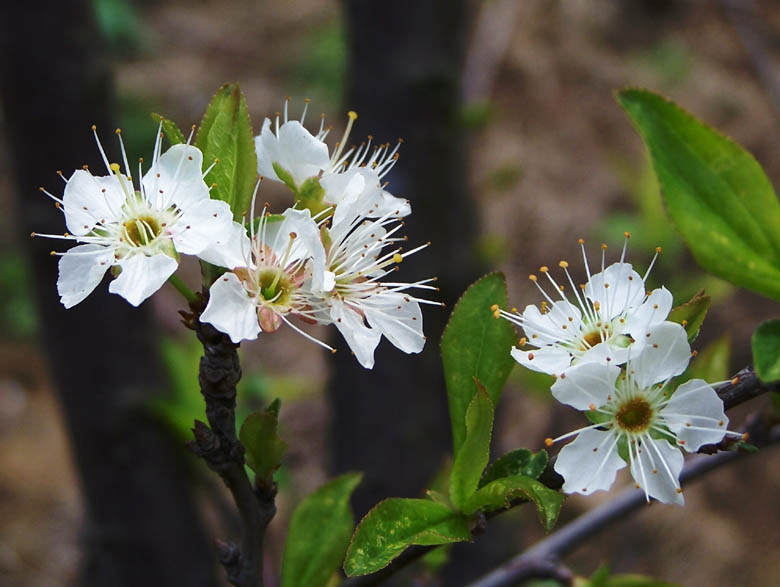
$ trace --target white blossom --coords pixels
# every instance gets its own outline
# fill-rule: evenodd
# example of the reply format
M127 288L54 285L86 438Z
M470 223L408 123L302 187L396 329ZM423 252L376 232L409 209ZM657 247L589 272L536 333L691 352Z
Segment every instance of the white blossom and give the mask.
M208 188L203 180L202 153L195 147L188 144L175 145L162 154L159 130L150 169L135 190L121 135L118 130L124 166L124 175L119 164L109 162L95 131L95 136L108 176L96 176L86 169L76 170L67 181L62 200L43 190L64 213L68 232L63 235L34 235L75 241L80 244L61 254L57 287L64 307L69 308L79 303L93 291L109 268L118 276L109 284L109 291L120 295L136 306L158 290L177 269L179 254L192 254L212 263L231 268L241 258L237 253L244 229L232 220L232 213L227 203L210 199ZM142 160L138 160L138 173L140 177Z
M549 445L575 435L575 440L564 447L558 455L554 469L566 479L562 489L567 493L589 494L610 488L618 471L626 466L626 457L637 486L643 489L648 500L652 497L664 503L684 504L678 477L683 464L682 449L695 453L702 445L720 442L726 435L741 436L727 429L728 421L721 401L711 384L699 379L688 380L671 393L669 386L670 378L683 373L691 357L685 329L677 324L666 322L651 328L647 343L638 355L630 357L624 369L613 365L591 362L575 364L557 379L551 390L556 399L581 411L590 410L597 423L545 442Z
M559 375L575 363L598 362L622 365L630 354L638 354L646 342L647 332L667 318L672 306L672 295L664 286L647 293L645 282L659 252L659 248L645 275L641 276L625 261L625 245L619 262L606 267L602 251L601 272L591 275L582 239L580 241L588 282L576 287L564 260L559 263L566 276L566 283L573 292L573 302L565 293L566 287L556 282L545 265L538 270L551 283L554 293L550 294L541 286L536 275L529 276L545 298L540 306L528 305L523 312L500 310L496 305L492 308L497 318L501 316L522 327L525 334L518 347L511 351L516 361L527 368L552 375Z
M359 196L369 202L364 213L370 217L379 217L389 213L405 216L411 213L409 202L393 195L384 189L381 181L398 159L398 152L401 142L391 149L389 143L373 147L371 139L357 147L345 148L357 114L350 110L345 134L331 155L325 140L330 131L322 116L318 132L314 135L305 128L304 123L309 103L307 99L300 121L288 118L288 101L285 102L283 115L278 114L273 122L268 117L264 120L260 135L255 138L259 175L285 183L297 193L307 180L316 179L324 190L322 205L336 207L342 202Z
M294 315L314 320L308 293L313 288L319 291L324 287L325 253L320 237L319 227L307 210L288 209L280 216L272 216L264 210L255 233L252 222L250 246L245 249L243 262L231 272L223 274L210 288L209 301L200 319L230 336L233 342L255 339L261 331L274 332L284 323L309 338L330 349L328 345L314 339L289 321L288 316Z

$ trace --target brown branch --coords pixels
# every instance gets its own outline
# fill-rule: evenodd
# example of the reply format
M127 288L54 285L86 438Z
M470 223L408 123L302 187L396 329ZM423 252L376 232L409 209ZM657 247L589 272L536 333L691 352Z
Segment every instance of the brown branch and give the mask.
M743 368L730 381L720 386L716 391L723 401L726 410L746 402L766 392L780 390L780 382L769 384L762 383L751 368ZM368 587L380 584L393 575L437 547L433 546L411 546L386 567L376 573L351 578L342 583L342 587ZM735 441L727 439L719 444L702 446L699 452L708 454L723 451L713 459L698 459L683 470L680 477L681 483L694 478L726 463L742 453L731 450ZM523 558L530 550L515 558L519 560L513 568L519 579L544 578L554 578L566 584L567 570L556 561L539 558ZM753 443L760 446L780 440L768 437L768 430L776 423L756 415L749 420L745 430ZM565 481L554 469L555 457L552 457L538 480L551 489L560 489ZM644 493L630 490L604 506L615 503L616 512L621 513L620 507L630 507L628 511L635 508L632 500L639 499L640 503L645 503ZM528 501L518 500L505 509L487 513L486 520ZM599 530L621 516L616 514L612 517L607 518ZM579 520L588 516L588 512L564 528L568 528ZM484 528L480 527L473 535L484 532ZM558 535L559 531L549 536L548 540Z
M268 524L275 514L276 484L260 484L253 488L244 466L244 449L236 435L235 409L236 397L236 386L241 376L241 370L237 352L238 345L231 342L229 338L208 324L200 322L199 317L202 304L193 304L193 313L184 314L186 325L194 330L204 349L199 368L199 382L206 405L206 414L209 425L196 420L193 430L195 438L189 445L196 454L203 458L209 467L219 475L230 491L239 510L241 533L240 548L230 542L217 541L217 546L221 561L226 570L229 582L237 587L262 587L263 563L263 538Z

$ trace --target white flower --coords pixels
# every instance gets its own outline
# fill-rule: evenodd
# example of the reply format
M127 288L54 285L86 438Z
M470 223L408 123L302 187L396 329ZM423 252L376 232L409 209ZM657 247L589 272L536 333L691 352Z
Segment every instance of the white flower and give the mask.
M520 342L520 348L527 344L536 347L530 350L512 349L512 355L518 363L530 369L558 376L573 364L589 362L603 362L619 365L625 363L630 352L635 355L640 352L650 329L665 320L671 309L673 300L670 292L662 287L647 293L645 287L645 281L659 252L660 247L643 278L629 264L624 262L625 246L620 261L605 268L603 251L601 272L591 276L582 239L580 240L588 281L585 285L575 286L565 261L559 263L574 294L574 303L564 293L565 287L556 282L545 265L539 270L551 283L555 292L551 297L541 286L536 275L529 276L545 298L540 308L529 304L522 313L502 311L496 305L492 308L496 317L502 316L523 328L525 336Z
M428 279L413 283L381 281L398 268L397 263L427 246L423 245L404 253L397 244L406 240L395 235L402 226L395 214L387 214L375 220L364 219L366 202L354 202L337 207L326 237L327 248L325 286L321 291L312 290L310 305L316 311L320 322L335 324L362 366L371 369L374 364L374 351L382 336L405 353L419 353L425 344L420 303L440 304L412 296L408 291L412 288L438 289L427 284L434 279ZM382 252L387 245L392 250Z
M324 286L325 251L321 242L319 228L307 210L288 209L281 216L272 216L264 211L260 218L257 233L251 228L251 246L245 250L245 256L241 266L217 279L210 289L209 301L200 319L229 335L233 342L255 339L261 331L274 332L284 322L300 333L326 347L331 348L303 332L288 320L288 314L314 320L309 304L308 293L312 287L321 290Z
M647 344L639 355L630 358L624 370L616 366L592 362L574 365L557 379L551 390L557 400L584 411L589 409L598 423L545 442L548 446L557 441L576 435L576 439L561 450L553 468L566 479L562 489L567 493L589 494L595 491L609 489L618 471L627 465L619 451L627 455L631 473L638 487L643 489L648 500L652 497L664 503L684 504L678 477L683 464L682 448L693 453L703 445L719 442L726 435L741 436L727 429L728 419L725 415L722 401L709 383L699 379L693 379L679 386L670 396L667 387L670 379L684 371L690 359L690 351L685 330L679 325L667 322L656 326L650 331Z
M379 217L391 212L404 216L411 213L410 203L383 190L382 179L397 161L400 142L391 150L389 143L372 148L371 139L358 147L345 148L350 133L357 114L351 111L344 135L331 156L325 140L331 129L325 127L323 114L317 135L313 135L303 125L309 103L307 99L300 121L288 119L288 101L285 102L282 124L278 113L273 123L268 117L264 120L260 135L255 138L259 174L263 176L286 184L297 193L308 179L317 179L324 190L322 197L322 207L339 205L342 201L360 196L370 202L365 212L368 217Z
M75 241L79 244L61 255L57 288L64 306L69 309L87 297L100 282L107 269L112 268L119 276L110 283L109 291L121 295L136 307L161 287L177 268L179 254L194 254L210 262L230 267L240 258L236 251L240 244L243 228L232 220L232 213L227 203L209 199L209 190L203 180L202 153L195 147L188 144L175 145L162 155L159 130L151 167L143 177L138 190L134 188L121 136L118 131L125 170L123 175L118 164L110 164L95 131L95 136L109 176L95 176L85 169L75 171L67 182L62 200L46 192L64 212L68 232L64 235L34 235ZM230 241L235 245L233 249L225 247Z

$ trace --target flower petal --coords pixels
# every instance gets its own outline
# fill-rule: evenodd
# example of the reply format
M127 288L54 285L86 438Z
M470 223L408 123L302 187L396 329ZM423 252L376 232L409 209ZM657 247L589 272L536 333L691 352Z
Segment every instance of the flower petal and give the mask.
M87 297L101 281L106 271L114 261L114 249L94 244L83 244L72 248L62 255L59 262L59 274L57 282L57 288L63 305L67 308L71 308Z
M609 489L614 481L617 471L625 467L626 463L619 457L617 449L617 438L612 432L593 429L588 429L581 432L574 441L563 447L555 461L554 470L564 477L565 482L562 488L565 493L580 493L584 495L588 495L596 491Z
M372 369L374 365L374 352L381 338L381 331L368 327L359 312L338 300L334 300L331 307L331 318L359 362L364 368Z
M197 255L207 248L217 243L227 243L233 235L234 225L232 213L228 204L222 201L206 199L188 207L183 212L170 231L176 249L178 253Z
M328 169L330 162L327 145L322 141L314 136L297 121L289 121L281 125L279 129L278 138L271 130L271 121L265 118L260 135L254 140L258 159L258 173L272 179L279 180L273 168L274 162L289 172L298 186L306 179L317 175L321 170Z
M177 270L178 264L176 260L163 253L151 256L147 256L141 253L132 253L118 261L121 271L118 277L109 284L109 291L122 296L133 306L137 306L158 290L172 274Z
M251 244L245 228L240 224L234 221L227 232L218 239L211 243L197 255L198 257L212 264L230 269L247 266L251 263L247 260L250 255Z
M626 316L622 331L624 333L630 334L636 341L641 342L652 327L664 321L667 317L672 307L673 301L672 295L664 286L653 291L643 303L638 307L630 311Z
M567 301L562 300L553 303L544 314L534 305L528 305L524 310L522 316L523 329L531 345L540 346L571 341L579 335L581 327L581 310Z
M234 273L226 273L216 280L210 289L208 303L200 318L202 322L210 323L220 331L226 333L234 343L238 343L242 340L255 340L261 331L258 320L257 307L238 278Z
M645 493L663 503L683 505L684 501L679 483L679 476L684 460L681 451L663 439L654 439L646 436L636 451L630 469L632 476L639 487L643 489Z
M423 349L425 342L422 325L422 316L419 303L408 295L398 292L383 293L368 300L362 307L369 325L380 332L396 347L406 353L418 353Z
M724 437L729 421L725 414L723 402L710 384L700 379L692 379L678 387L666 405L662 408L660 413L664 422L675 435L683 448L690 452L696 452L702 445L720 442Z
M267 224L265 230L264 241L280 259L287 254L287 265L303 260L310 259L309 268L311 275L311 288L316 291L322 291L324 287L324 279L326 253L321 241L319 228L312 218L308 209L302 210L287 209L283 214L284 220ZM295 235L288 255L287 250L290 243L290 239L293 234Z
M121 176L121 181L116 175L110 176L96 177L87 171L81 169L74 171L65 188L63 198L63 209L68 230L72 234L80 236L89 233L95 225L103 220L111 221L120 219L122 215L122 208L128 195L134 195L134 189L132 184L125 176Z
M614 263L601 272L593 275L586 285L584 293L592 301L600 304L599 314L606 320L611 320L623 313L628 309L635 307L641 303L645 295L644 283L640 275L635 272L629 263Z
M629 362L634 378L640 388L648 388L655 383L664 381L673 376L681 374L687 367L691 356L691 350L687 340L687 333L681 325L670 322L663 322L651 328L649 332L644 338L644 346L637 356L632 356Z
M173 204L186 211L190 207L200 201L209 198L209 190L202 177L203 156L200 150L192 145L178 144L169 148L147 172L143 178L143 185L147 199L156 207L164 209Z
M609 397L615 395L615 383L621 370L617 366L598 363L584 363L572 366L559 376L551 388L551 393L559 401L582 411L590 409L593 404L597 407L603 406L607 402Z
M561 346L549 345L529 351L524 351L518 348L512 348L511 353L512 357L521 365L529 369L539 372L557 376L564 371L570 366L572 358L571 354Z

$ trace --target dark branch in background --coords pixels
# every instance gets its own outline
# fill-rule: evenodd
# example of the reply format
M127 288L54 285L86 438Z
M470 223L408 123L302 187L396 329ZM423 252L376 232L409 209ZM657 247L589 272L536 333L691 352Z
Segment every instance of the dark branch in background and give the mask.
M185 324L194 330L204 349L199 368L199 382L206 405L206 415L210 426L197 420L193 429L195 440L190 443L193 452L204 459L208 466L220 476L232 494L240 514L241 536L240 548L231 542L217 541L221 564L226 568L229 581L237 587L257 587L262 585L263 567L263 540L266 529L276 512L275 502L276 484L252 486L244 465L244 448L236 436L235 406L236 402L236 386L241 376L241 369L237 352L238 345L210 325L200 322L199 316L203 308L200 304L193 304L193 314L185 314Z
M585 539L606 527L626 513L634 510L646 502L645 493L631 489L619 495L616 499L586 513L527 551L472 585L471 587L492 587L514 584L518 581L534 578L553 578L565 584L571 580L571 573L559 563L559 558L580 544ZM736 374L732 380L716 389L727 410L767 392L780 390L780 382L764 385L751 368L744 368ZM342 587L367 587L380 584L399 571L437 547L433 546L412 546L405 551L388 566L374 574L356 577L343 582ZM767 446L780 441L780 429L772 430L773 426L778 423L775 418L767 419L758 413L749 418L744 430L754 446ZM743 452L727 451L710 458L702 457L690 462L683 470L680 477L681 484L692 480L747 453ZM551 489L560 489L564 480L553 468L555 456L538 479ZM718 444L703 446L698 452L710 454L733 447L734 441L726 440ZM487 579L494 580L493 573L501 577L506 573L511 573L511 581L495 583L481 583ZM508 508L488 513L486 519L493 517L527 501L517 501ZM485 530L481 526L478 531L472 532L475 536ZM560 545L568 550L555 551ZM540 552L549 553L549 556L539 556ZM538 549L544 544L544 552Z
M734 28L745 50L750 63L755 71L759 81L766 91L768 100L776 115L780 120L780 79L777 75L777 70L766 50L766 40L765 35L766 27L757 14L757 8L753 0L721 0L721 4L727 17Z

